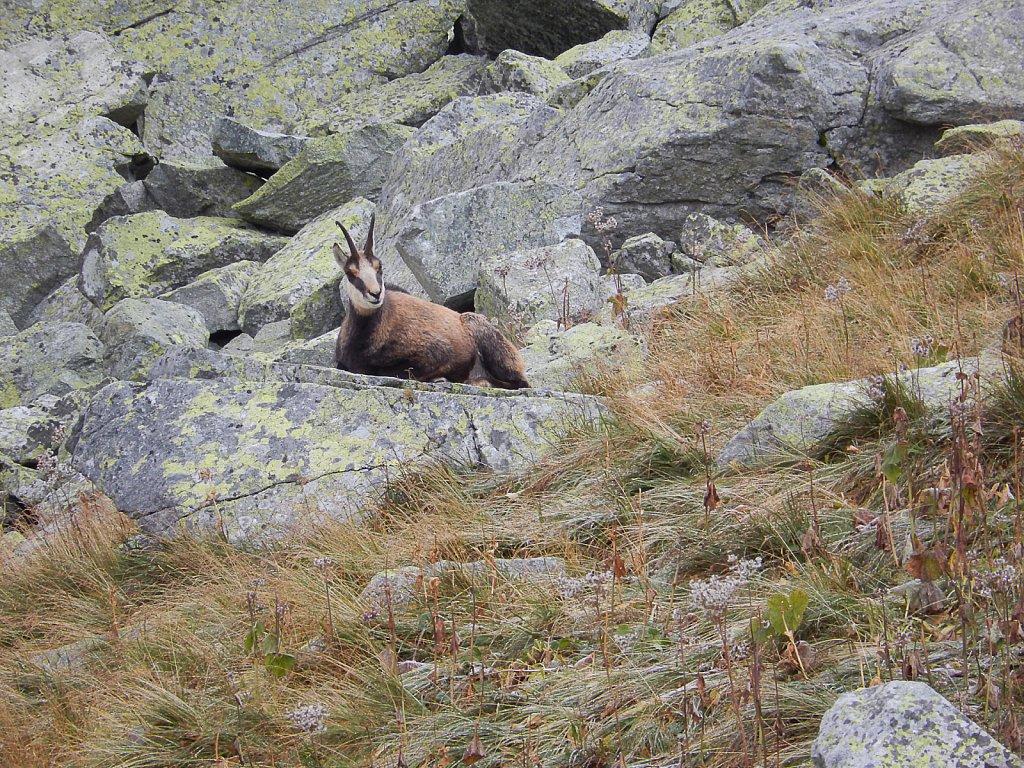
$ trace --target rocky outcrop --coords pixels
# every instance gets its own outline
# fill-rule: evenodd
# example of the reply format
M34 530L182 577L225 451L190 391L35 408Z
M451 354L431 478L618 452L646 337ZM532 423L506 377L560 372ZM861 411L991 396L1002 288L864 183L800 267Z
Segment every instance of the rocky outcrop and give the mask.
M82 229L96 205L126 179L118 172L130 173L133 159L147 156L140 140L123 126L133 124L146 102L146 87L141 68L118 55L104 37L90 32L80 33L51 41L33 40L0 52L0 168L6 168L0 179L0 224L35 231L49 224L74 250L82 245ZM46 274L44 280L61 280Z
M78 277L76 273L48 295L46 299L39 303L33 311L28 321L29 326L38 323L82 323L97 332L101 329L103 321L103 312L78 290Z
M243 260L222 267L213 269L200 275L189 284L160 296L164 300L186 305L196 310L203 317L207 330L212 334L218 332L240 330L239 309L242 298L253 276L260 268L258 262Z
M678 248L672 255L673 272L682 273L706 266L715 267L737 266L752 263L764 250L766 243L749 228L739 223L723 221L700 213L688 215L684 220L678 238Z
M576 79L589 75L596 70L618 61L641 58L649 51L651 41L648 35L638 31L624 30L613 30L604 35L601 39L575 46L558 55L553 61L571 78Z
M526 250L518 250L510 253L499 251L483 258L479 266L479 283L474 295L475 310L509 324L529 327L544 319L556 320L564 327L597 314L605 301L602 281L599 276L599 263L592 249L581 240L569 239L559 244Z
M0 338L12 336L18 334L18 329L13 320L7 312L6 310L0 309Z
M125 7L106 0L70 13L56 0L8 9L0 23L0 47L29 35L52 35L72 26L106 31L126 57L143 62L153 76L143 135L146 145L162 157L197 158L210 155L209 137L219 115L228 115L259 130L285 131L311 108L351 91L366 90L387 81L424 70L446 53L456 20L464 9L464 0L345 0L341 2L318 0L288 7L272 0L231 0L213 5L166 6L155 9L150 5Z
M106 314L101 336L104 346L104 359L108 371L113 377L138 380L148 375L150 368L162 354L173 348L184 347L201 349L206 347L209 337L202 314L190 307L162 300L146 298L140 299L129 298L121 301Z
M41 453L50 447L51 437L58 421L44 409L30 406L14 406L0 411L0 455L8 457L18 464L26 464L36 460Z
M126 217L116 217L107 221L89 238L82 256L79 287L83 294L105 311L124 298L154 297L187 284L208 270L242 260L263 262L285 245L284 238L257 231L233 220L214 218L174 219L159 210Z
M232 206L256 193L263 183L259 178L236 168L231 168L212 157L202 162L168 161L158 163L142 183L157 208L176 218L188 218L204 216L238 218Z
M63 395L73 390L95 386L104 378L103 345L91 329L81 323L40 323L4 340L0 347L0 408L29 405L45 394Z
M179 353L153 368L154 379L145 383L118 382L105 387L92 399L72 433L73 466L94 482L149 533L172 534L182 525L222 529L231 540L280 534L302 520L356 515L371 504L383 481L399 467L442 460L506 470L540 454L564 417L595 416L601 408L590 398L534 393L512 393L454 385L430 385L349 375L336 370L260 364L211 352Z
M390 124L365 126L346 133L310 141L251 197L236 204L233 209L250 222L285 233L294 233L321 214L358 197L377 198L389 169L392 156L413 132L411 128Z
M1024 141L1024 122L1017 120L1002 120L991 123L963 125L945 131L934 147L944 156L970 152L991 147L998 144L1016 141Z
M766 4L766 0L682 0L682 2L665 2L662 11L671 10L657 25L650 44L652 55L659 55L685 49L691 46L722 34L749 20L751 13Z
M371 90L347 93L327 104L318 105L299 121L299 129L314 136L330 133L342 133L355 127L375 122L390 123L418 127L435 115L450 102L459 97L475 95L479 90L482 73L487 65L487 58L462 54L445 56L424 71L393 80Z
M992 162L992 158L986 157L984 153L958 155L918 161L913 167L888 179L878 181L878 186L884 194L898 197L906 207L907 212L913 215L928 215L936 212L945 204L954 199L964 191L978 172ZM871 189L871 184L867 183L867 188Z
M216 123L211 137L213 153L227 165L240 170L269 175L274 173L296 157L310 140L307 136L296 136L280 133L256 130L228 117L223 117Z
M656 18L656 3L649 0L511 0L468 0L467 11L462 21L466 42L472 50L495 56L505 49L515 49L531 55L552 58L574 46L596 40L612 30L631 29L650 33Z
M568 390L578 383L582 376L607 374L626 368L642 359L646 351L646 346L642 339L622 329L594 323L583 323L561 330L554 321L544 321L531 328L525 339L527 345L521 351L528 379L533 387L560 390Z
M522 92L456 99L420 128L394 156L390 175L381 191L377 237L378 255L386 262L399 257L391 244L402 220L417 205L447 195L490 183L507 180L520 160L520 154L558 119L558 112L536 97Z
M570 79L556 63L544 58L531 56L514 50L505 50L497 58L485 71L482 78L481 89L482 93L519 92L529 93L546 100L559 88L569 83Z
M718 455L716 461L721 466L732 464L743 466L808 455L834 434L856 411L872 408L871 381L859 380L850 382L818 384L787 392L769 405L729 441ZM986 379L999 370L998 362L985 357L981 359L953 361L936 366L907 371L898 375L899 385L911 396L919 400L935 415L948 418L950 403L961 394L960 372L969 376L976 372Z
M27 327L30 314L34 308L65 280L77 271L77 255L53 225L43 224L35 227L15 228L6 232L0 241L0 273L4 276L0 288L0 306L18 327Z
M922 764L937 768L1024 768L1024 762L980 727L963 716L956 707L924 682L896 681L842 694L822 719L819 734L813 745L812 756L814 768L911 768Z
M626 239L619 250L612 254L611 262L617 271L632 274L638 274L650 281L667 276L673 272L672 254L676 251L676 244L670 241L666 241L654 233L648 233Z
M582 210L579 197L569 189L553 183L519 183L497 182L435 199L416 206L402 222L393 245L431 298L438 303L457 305L470 299L477 286L479 266L483 259L525 248L558 244L567 238L579 235L582 223ZM502 211L502 216L494 216L493 211Z
M793 204L792 180L809 168L846 164L870 173L880 163L901 171L911 156L927 153L941 122L962 123L977 120L968 113L998 115L1009 102L1024 103L1024 75L1018 61L1008 67L1004 46L1018 46L1021 8L993 0L968 8L953 2L883 4L860 0L836 7L804 8L754 15L747 24L674 54L614 65L598 85L528 152L519 170L521 177L554 179L579 189L588 208L601 205L618 219L617 242L626 234L651 231L665 236L690 212L737 218L742 214L764 221L789 212ZM939 59L950 65L962 52L966 57L957 69L942 69L946 75L976 71L969 98L958 89L889 87L907 66L926 84L924 48L943 39ZM999 38L989 58L981 49L989 38Z

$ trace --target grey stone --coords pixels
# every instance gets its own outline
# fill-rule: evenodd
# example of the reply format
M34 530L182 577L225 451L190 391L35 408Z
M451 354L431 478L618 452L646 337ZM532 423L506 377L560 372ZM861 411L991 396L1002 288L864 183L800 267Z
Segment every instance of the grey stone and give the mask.
M797 184L797 196L794 202L794 213L800 221L809 221L817 217L823 206L839 198L857 191L857 187L845 183L832 173L820 168L814 168L802 173Z
M0 338L16 335L19 331L13 320L5 309L0 308Z
M1024 762L980 727L962 715L956 707L923 682L896 681L842 694L824 716L811 752L815 768L912 768L923 765L933 768L1022 768Z
M92 658L106 650L110 646L107 641L98 637L93 637L66 644L60 647L34 654L28 658L28 663L45 670L50 675L70 674L83 671Z
M884 194L899 196L910 215L926 216L938 213L944 205L954 200L967 189L978 173L994 160L982 153L967 155L958 155L918 161L912 168L881 182Z
M746 22L752 14L766 4L767 0L682 0L657 26L650 43L651 55L659 55L685 49L695 44L718 36Z
M186 305L198 311L203 318L207 329L211 334L222 331L239 330L239 308L242 297L254 274L259 270L260 266L257 262L244 260L205 272L187 285L164 294L159 297L164 300Z
M229 167L212 158L202 162L176 161L172 160L159 163L146 177L143 183L150 197L155 202L156 207L177 218L191 218L200 216L238 218L232 206L254 194L263 184L262 179L238 169Z
M257 231L235 220L207 217L176 220L160 210L126 217L116 217L107 221L90 236L83 253L78 286L81 292L105 311L124 298L154 297L187 284L207 270L242 260L264 262L288 242L285 238Z
M577 194L558 184L497 182L432 200L415 207L401 224L394 246L433 301L455 304L466 301L477 287L479 265L483 259L498 253L556 244L579 234L582 223L582 208Z
M132 123L145 103L146 85L139 67L118 54L100 34L81 32L51 40L31 39L0 52L0 169L0 229L36 231L51 225L74 252L81 248L84 239L82 229L102 200L125 181L138 160L149 158L140 140L122 125ZM9 19L6 8L0 27ZM42 273L44 282L53 276Z
M4 340L0 347L0 408L8 408L24 404L31 404L45 394L63 395L73 390L96 386L103 378L103 345L91 329L80 323L40 323Z
M254 338L250 335L243 332L231 339L221 347L220 351L226 354L245 356L253 352L255 347Z
M583 376L595 374L609 374L638 363L646 353L646 346L641 338L622 329L594 323L583 323L560 330L556 323L549 320L536 324L527 334L525 348L521 350L528 379L533 387L560 390L570 390Z
M147 86L143 76L143 67L118 55L104 36L90 31L80 31L50 40L36 38L0 51L0 124L14 127L32 124L39 126L76 125L84 116L106 116L124 126L132 126L147 104Z
M525 148L534 143L558 119L558 112L536 97L523 93L505 93L495 95L456 99L421 127L394 156L391 172L381 192L376 237L378 255L389 270L398 256L392 244L402 221L417 204L493 182L507 180L513 173Z
M1002 120L991 123L958 126L945 131L935 147L943 156L976 151L1002 143L1017 142L1024 142L1024 121L1016 120Z
M109 374L117 378L138 380L148 375L149 369L163 353L174 346L205 347L210 337L201 314L191 307L151 298L129 298L121 301L107 312L101 336L105 347L104 358Z
M941 76L934 87L892 89L872 74L876 67L896 72L902 56L923 66L927 58L915 53L916 43L948 32L952 51L962 50L952 39L973 35L971 66L984 74L970 100L977 114L1009 108L1024 80L1018 72L1019 57L1005 67L1009 49L1019 48L1020 8L992 0L968 7L949 0L921 3L854 0L836 5L775 4L734 29L673 54L614 64L598 85L525 154L517 170L519 178L549 178L578 188L588 209L601 205L620 222L615 244L630 233L672 231L686 215L697 211L724 218L770 221L793 210L794 179L810 168L839 166L871 177L881 167L898 172L929 151L941 122L967 122L966 112L951 105ZM993 76L1002 67L1003 85ZM596 236L586 236L596 247Z
M700 264L715 267L731 266L748 264L764 251L765 242L751 230L742 224L725 222L703 214L690 214L684 221L680 232L678 253L679 257L687 257Z
M288 318L295 318L295 333L302 338L310 338L340 324L344 309L339 294L340 270L332 254L332 246L339 241L348 252L343 236L336 223L342 223L361 247L365 239L374 205L367 200L359 198L317 217L304 227L253 276L243 296L239 310L240 326L248 335L255 335L264 324ZM386 278L391 279L393 262L385 264Z
M446 459L504 471L537 458L567 418L596 418L601 409L595 400L579 396L485 390L458 385L439 385L357 376L323 368L261 363L251 359L181 348L172 351L150 372L161 377L142 384L115 382L96 394L77 423L69 442L73 465L149 533L171 536L181 526L223 530L232 542L282 534L302 521L358 515L396 467Z
M229 166L237 169L263 174L273 174L297 156L311 139L306 136L297 136L267 131L256 130L236 120L222 116L216 123L211 137L213 153Z
M274 174L263 187L251 197L235 205L234 209L247 220L281 232L294 233L320 215L358 197L377 199L391 163L392 156L414 132L412 128L391 124L361 126L347 133L311 140L296 157Z
M338 335L338 329L333 329L313 339L294 342L274 354L274 359L278 362L329 368L335 368L335 352Z
M270 0L226 0L213 5L183 6L102 2L76 7L72 13L57 0L7 6L0 20L0 49L24 38L26 32L51 35L69 27L81 26L105 32L126 56L141 61L154 76L142 131L147 146L163 158L199 158L210 154L209 136L221 114L261 130L290 132L290 125L318 104L330 101L336 94L368 89L400 76L422 71L445 54L456 21L465 8L464 0L403 0L387 3L363 0L316 0L293 6Z
M846 382L812 385L785 393L765 408L724 446L715 459L719 466L731 465L744 466L809 454L836 431L843 421L858 409L871 406L867 379ZM899 373L900 384L918 398L938 417L948 417L950 403L960 396L960 383L957 377L961 371L969 376L978 371L985 379L998 369L998 361L984 359L953 361L936 366Z
M119 216L126 216L156 210L160 207L147 188L145 181L137 180L121 185L111 192L102 200L85 226L85 231L92 234L102 223L111 218Z
M277 353L292 342L291 319L286 319L269 323L260 328L253 338L254 351L260 352Z
M52 435L58 421L44 409L30 406L17 406L0 411L0 454L6 455L19 464L25 464L35 460L41 453L50 448Z
M101 329L103 321L103 312L78 290L78 279L77 275L70 277L36 306L28 320L29 326L42 322L47 323L60 322L82 323L97 332Z
M642 32L627 30L612 30L598 40L575 46L558 55L553 61L570 77L576 79L587 76L596 70L618 61L641 58L646 55L651 45L651 38Z
M510 252L498 251L481 259L479 266L479 283L475 293L474 309L503 323L530 327L542 319L556 320L563 328L594 315L601 309L605 299L598 260L592 249L581 240L570 239L558 244Z
M24 328L33 309L65 280L76 272L78 263L77 255L53 225L44 224L5 231L0 240L0 273L4 277L0 285L0 308L6 311L17 326Z
M1024 45L1024 5L1002 0L982 0L968 4L951 4L943 8L944 13L934 14L904 39L891 41L881 50L875 62L875 94L881 107L902 120L929 125L959 125L999 118L1019 111L1024 101L1024 59L1018 54Z
M570 110L576 107L601 81L611 70L607 67L603 67L577 79L570 81L559 86L547 96L546 100L551 106L566 110Z
M574 46L596 40L612 30L627 29L650 33L657 16L657 3L647 0L468 0L467 11L462 20L467 45L473 50L495 56L505 49L514 49L532 55L553 58Z
M623 242L622 247L611 257L616 269L626 273L639 274L650 281L669 275L672 271L672 255L676 249L675 243L664 240L653 232L629 238Z
M696 270L660 278L648 284L631 288L625 292L625 302L620 315L616 318L614 306L609 302L598 316L596 321L606 324L618 323L635 332L641 332L649 328L662 309L703 294L728 289L740 275L736 268L704 268L698 265Z
M369 90L348 93L328 104L322 104L305 115L298 126L311 135L320 135L324 133L340 133L360 125L377 122L394 123L415 127L423 124L454 99L478 93L482 74L488 63L485 57L462 54L444 56L423 72L410 74L390 81Z
M515 91L529 93L545 100L558 88L570 82L569 76L554 62L544 58L532 56L513 50L507 50L502 52L483 74L480 87L482 93L497 93L507 91Z

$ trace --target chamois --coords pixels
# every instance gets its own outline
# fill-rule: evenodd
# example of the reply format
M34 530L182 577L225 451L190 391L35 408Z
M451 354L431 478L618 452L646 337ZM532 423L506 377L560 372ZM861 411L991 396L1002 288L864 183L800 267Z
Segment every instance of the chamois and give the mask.
M484 316L474 313L460 313L411 295L397 287L385 289L380 262L373 253L374 215L362 252L357 249L350 234L340 222L336 222L350 247L347 257L338 242L333 247L334 257L343 271L342 291L348 298L349 307L339 332L335 357L337 368L355 373L430 381L442 380L508 389L528 388L520 353Z

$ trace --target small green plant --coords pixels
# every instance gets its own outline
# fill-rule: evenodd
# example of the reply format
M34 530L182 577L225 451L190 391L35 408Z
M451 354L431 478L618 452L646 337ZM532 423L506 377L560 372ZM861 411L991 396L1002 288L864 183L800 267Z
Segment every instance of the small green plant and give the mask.
M809 602L808 594L802 589L795 588L787 594L779 592L768 598L764 614L764 621L755 617L752 622L752 632L755 642L762 643L772 638L785 637L788 643L789 654L797 663L805 678L807 673L802 653L794 636L801 624Z
M295 666L297 658L293 655L282 651L281 632L281 624L286 608L283 603L277 602L275 606L275 626L273 631L268 630L263 621L256 618L259 607L256 590L252 590L247 595L250 618L250 627L244 638L243 644L247 654L255 658L261 659L265 668L276 678L284 678Z

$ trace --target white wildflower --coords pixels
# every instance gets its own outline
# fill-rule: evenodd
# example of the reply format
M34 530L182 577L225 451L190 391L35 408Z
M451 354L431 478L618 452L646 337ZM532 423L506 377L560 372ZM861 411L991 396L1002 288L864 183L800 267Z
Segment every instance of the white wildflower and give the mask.
M312 704L298 707L288 713L287 717L298 730L308 733L315 734L323 733L327 730L326 723L328 712L327 708L321 704Z

